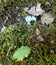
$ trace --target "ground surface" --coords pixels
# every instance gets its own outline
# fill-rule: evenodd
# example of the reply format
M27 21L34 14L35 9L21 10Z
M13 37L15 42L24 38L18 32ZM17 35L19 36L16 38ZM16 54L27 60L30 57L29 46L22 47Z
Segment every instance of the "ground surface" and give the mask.
M12 1L12 2L8 0L8 2L1 3L0 6L1 4L0 9L0 31L4 25L5 26L7 27L7 28L5 32L6 33L1 33L0 36L0 63L3 65L56 65L56 0L49 0L49 3L52 5L50 6L52 7L48 8L44 5L46 1L47 0L42 0L36 1L38 0L31 0L29 3L29 0L22 0ZM25 18L25 16L29 15L23 11L23 10L25 6L32 7L34 5L36 5L36 2L40 2L42 3L42 7L46 12L50 12L54 18L55 19L54 22L48 25L43 25L37 21L37 22L30 26L29 26L24 22L26 22L24 18ZM26 45L30 47L31 51L30 55L26 58L19 62L15 62L15 60L12 60L13 52L14 54L15 50L18 50L16 49L22 46L23 45L25 46ZM39 35L36 35L36 28L38 28L41 32L41 34L40 34L44 39L44 41L43 42L39 40L37 40L37 36Z

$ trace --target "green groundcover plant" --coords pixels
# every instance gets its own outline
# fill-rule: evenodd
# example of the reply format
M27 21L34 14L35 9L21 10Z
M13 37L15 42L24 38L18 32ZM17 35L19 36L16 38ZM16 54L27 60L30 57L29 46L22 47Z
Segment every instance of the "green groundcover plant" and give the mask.
M43 27L46 31L49 36L49 38L52 38L50 39L54 41L52 44L52 45L49 43L45 42L47 41L41 42L36 39L36 33L35 32L37 27L39 27L35 25L37 24L38 26L38 23L33 23L35 24L31 26L27 26L25 23L23 26L22 22L18 23L17 23L9 26L9 28L6 28L5 32L1 33L0 36L0 53L1 51L0 56L0 60L1 58L0 63L2 63L4 65L8 65L6 64L10 65L11 64L12 65L16 64L16 65L20 64L27 65L31 64L32 65L32 64L39 65L37 64L42 65L50 64L55 65L56 63L55 59L56 61L56 56L55 52L56 46L55 44L56 40L56 36L53 35L56 33L56 25L54 24L50 24L49 28L48 26L43 26ZM51 46L52 47L47 46L50 44ZM48 33L47 31L48 29ZM30 50L31 48L31 52ZM9 62L10 64L8 64ZM43 44L44 43L46 44ZM54 51L51 51L52 50Z
M50 9L47 11L51 10L50 11L54 17L55 18L54 23L47 25L43 25L38 22L38 21L36 22L32 25L27 25L25 22L25 20L20 21L22 20L19 21L19 22L9 25L4 32L0 33L0 64L5 65L56 65L56 8L55 6L56 0L49 0L49 1L52 5ZM27 0L18 0L16 3L16 0L13 4L15 8L16 5L21 7L23 10L23 7L28 6L31 2L33 6L35 4L37 0L31 0L30 2ZM42 42L38 40L37 39L38 36L36 34L36 28L40 28L41 33L40 36L41 34L44 38L44 41ZM47 1L45 0L39 0L39 2L41 2L43 6L43 7L46 11L46 8L44 8L44 3ZM23 17L28 15L28 14L24 12L23 14L22 12L22 15ZM0 0L0 3L5 3L1 0ZM10 9L11 4L12 3L8 4L9 6ZM8 9L10 12L12 11Z
M21 46L19 49L18 47L18 51L17 49L13 55L13 59L17 59L17 61L22 61L26 56L27 58L29 53L30 55L30 48L27 46Z

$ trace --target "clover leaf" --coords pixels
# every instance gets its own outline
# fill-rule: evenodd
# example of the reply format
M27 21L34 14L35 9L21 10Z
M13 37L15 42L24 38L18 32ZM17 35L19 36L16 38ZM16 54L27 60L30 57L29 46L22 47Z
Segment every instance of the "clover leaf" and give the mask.
M13 55L13 59L15 60L16 59L18 61L22 61L26 56L27 58L30 53L30 48L27 46L20 46L22 47L18 48L18 51L17 49Z

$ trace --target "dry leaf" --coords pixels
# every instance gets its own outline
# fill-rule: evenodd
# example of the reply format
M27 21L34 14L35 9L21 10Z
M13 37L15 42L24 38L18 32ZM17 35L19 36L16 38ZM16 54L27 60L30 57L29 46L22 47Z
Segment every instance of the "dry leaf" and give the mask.
M43 24L47 24L47 25L53 22L54 20L54 19L50 13L44 13L42 17L41 18L41 23Z
M42 15L44 12L44 10L42 10L41 5L41 3L38 3L37 6L33 6L29 11L29 8L28 7L24 8L24 11L31 15L36 16Z

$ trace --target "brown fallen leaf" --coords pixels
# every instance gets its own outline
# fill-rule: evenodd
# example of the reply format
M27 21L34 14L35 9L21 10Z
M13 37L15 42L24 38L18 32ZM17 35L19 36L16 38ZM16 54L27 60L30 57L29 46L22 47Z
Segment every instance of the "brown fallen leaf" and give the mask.
M32 8L30 9L27 7L24 8L24 11L31 15L36 16L42 15L45 11L41 8L41 3L37 3L37 6L30 7Z
M50 13L44 13L41 18L41 23L43 24L47 24L47 25L53 22L54 20L54 19Z

